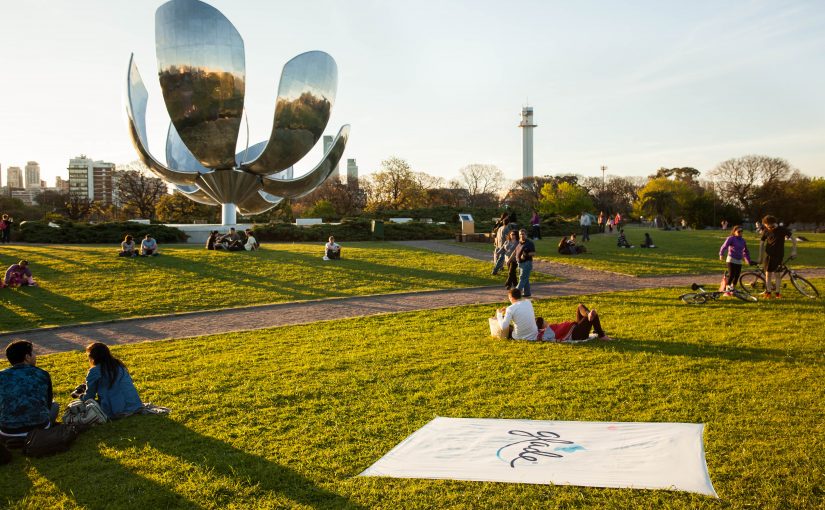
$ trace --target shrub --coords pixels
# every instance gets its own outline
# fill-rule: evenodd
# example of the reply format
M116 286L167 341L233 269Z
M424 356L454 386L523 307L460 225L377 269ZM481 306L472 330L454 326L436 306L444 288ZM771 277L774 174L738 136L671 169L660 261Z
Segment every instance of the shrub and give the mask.
M139 240L148 233L160 243L174 243L185 242L188 236L182 231L176 228L155 224L148 225L134 222L116 222L95 224L77 223L69 221L61 221L55 222L59 228L49 227L48 222L38 221L28 221L20 226L20 240L32 243L89 244L101 244L120 243L128 233Z
M254 228L255 237L259 242L288 241L304 242L327 241L329 236L335 236L337 240L350 241L367 241L375 239L371 231L371 221L360 219L355 220L348 220L336 225L329 224L315 225L307 227L298 227L290 223L275 223L264 225L259 225ZM384 240L393 240L447 239L453 237L455 230L455 226L430 224L415 222L403 224L384 223Z

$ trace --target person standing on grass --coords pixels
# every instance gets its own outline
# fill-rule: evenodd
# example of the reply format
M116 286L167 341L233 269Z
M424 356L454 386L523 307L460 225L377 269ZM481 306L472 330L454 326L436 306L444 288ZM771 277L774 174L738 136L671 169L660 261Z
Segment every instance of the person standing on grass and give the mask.
M509 289L508 296L511 306L499 308L496 313L496 318L502 331L508 331L507 339L526 340L536 340L538 335L538 329L536 323L534 310L531 301L523 298L521 288Z
M613 233L613 227L614 221L612 216L610 216L609 218L608 216L607 223L608 233L611 234Z
M540 226L541 220L538 211L534 210L530 221L532 230L532 234L533 240L541 240L541 231Z
M621 213L617 212L614 219L614 226L618 232L621 228L622 218Z
M53 390L51 378L48 372L36 366L37 357L31 342L19 340L9 343L4 353L12 367L0 371L0 439L24 439L29 431L40 428L48 428L56 422L59 406L53 400Z
M784 243L787 236L792 242L791 258L795 258L797 254L797 243L790 230L783 226L778 224L777 219L771 215L767 215L762 219L763 229L759 252L759 260L763 267L766 274L766 286L764 297L768 299L773 298L772 293L775 293L775 298L780 298L781 280L782 273L778 269L784 261Z
M522 297L531 297L531 291L529 279L532 269L532 262L536 249L534 243L528 239L526 230L522 228L519 232L519 244L516 249L515 255L518 263L519 277L517 288L521 290Z
M80 387L83 392L79 397L83 401L96 399L107 417L111 419L131 415L143 408L143 404L139 397L130 374L123 363L112 355L109 349L105 344L98 342L88 344L86 350L90 367L87 373L85 384Z
M597 219L598 229L599 233L604 233L605 231L605 218L604 211L600 211L600 212Z
M505 262L508 269L508 275L504 286L509 290L516 287L518 283L517 272L518 265L515 254L517 248L519 244L518 233L514 230L510 230L507 239L504 244Z
M580 219L580 224L582 228L582 241L586 242L590 240L590 229L592 221L589 213L582 211Z
M0 240L4 244L9 244L10 240L11 231L13 223L13 218L7 214L3 214L0 220Z
M728 271L725 292L732 292L736 285L738 284L741 273L743 261L751 263L750 256L745 239L742 237L743 229L739 224L733 227L730 237L729 235L720 248L719 253L720 260L726 260Z

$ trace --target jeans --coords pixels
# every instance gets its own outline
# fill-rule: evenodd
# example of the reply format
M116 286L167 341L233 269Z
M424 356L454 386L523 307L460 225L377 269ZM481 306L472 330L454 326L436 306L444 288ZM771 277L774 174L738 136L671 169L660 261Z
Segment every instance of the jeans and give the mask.
M533 224L532 227L532 238L540 240L541 238L541 229L540 224Z
M496 274L502 269L504 265L505 253L504 249L494 250L494 267L491 274Z
M519 279L518 283L516 287L522 290L522 295L526 297L531 295L530 283L529 282L529 277L532 270L532 260L518 262L519 274Z

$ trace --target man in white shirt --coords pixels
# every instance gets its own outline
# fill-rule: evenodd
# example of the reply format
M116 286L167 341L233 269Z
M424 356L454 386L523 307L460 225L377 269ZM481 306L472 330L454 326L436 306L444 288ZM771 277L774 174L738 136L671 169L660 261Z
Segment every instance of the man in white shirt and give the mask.
M589 213L583 211L580 218L580 224L582 227L582 241L584 242L590 240L589 232L592 221Z
M508 298L511 303L510 307L503 307L496 311L496 318L502 330L505 331L509 330L508 339L530 340L533 341L537 340L538 334L534 310L531 301L527 299L523 299L521 289L515 288L508 291Z
M335 241L334 236L330 236L329 241L325 246L325 255L323 260L335 260L340 259L341 251L341 247Z

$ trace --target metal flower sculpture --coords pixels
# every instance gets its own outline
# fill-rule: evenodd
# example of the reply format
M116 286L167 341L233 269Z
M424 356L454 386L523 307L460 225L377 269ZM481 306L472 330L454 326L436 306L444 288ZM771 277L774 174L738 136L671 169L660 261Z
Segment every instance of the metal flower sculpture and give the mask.
M342 156L349 134L349 125L344 125L318 165L305 175L295 179L277 178L277 174L286 170L303 158L320 139L328 123L337 87L337 66L331 55L317 50L300 54L284 65L279 85L272 132L268 140L256 144L237 154L235 150L244 110L245 80L245 61L243 40L231 22L216 9L198 0L171 0L156 10L156 49L162 93L171 121L168 131L166 146L167 165L161 164L149 153L145 117L148 94L131 55L127 80L127 113L130 135L141 160L156 174L195 202L223 206L223 224L235 224L237 210L246 215L261 213L275 206L284 198L296 198L312 192L331 175Z

